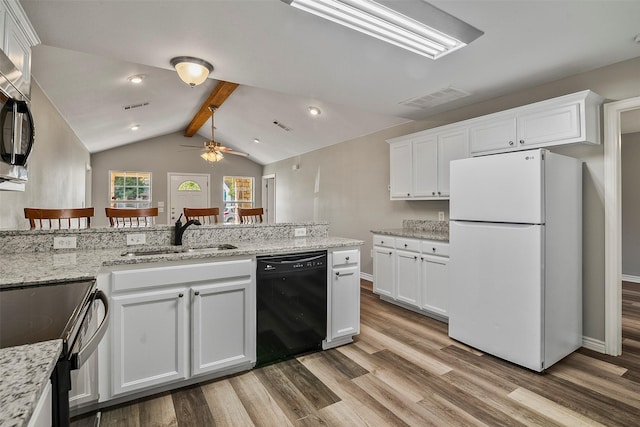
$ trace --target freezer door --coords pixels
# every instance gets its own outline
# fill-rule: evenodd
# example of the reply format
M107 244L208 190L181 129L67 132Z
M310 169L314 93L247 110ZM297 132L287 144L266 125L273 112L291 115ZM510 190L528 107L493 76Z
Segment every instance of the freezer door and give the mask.
M450 283L449 306L449 336L485 352L537 371L542 370L543 344L543 253L544 225L486 224L455 221L450 223Z
M543 170L542 149L509 153L451 161L450 182L450 218L454 220L539 224L544 223Z

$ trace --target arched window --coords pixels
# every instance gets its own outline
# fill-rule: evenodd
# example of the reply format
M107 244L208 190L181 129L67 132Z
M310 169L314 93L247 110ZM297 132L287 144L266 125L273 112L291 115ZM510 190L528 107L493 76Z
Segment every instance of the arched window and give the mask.
M199 184L194 181L190 180L181 183L178 188L178 191L201 191L201 188Z

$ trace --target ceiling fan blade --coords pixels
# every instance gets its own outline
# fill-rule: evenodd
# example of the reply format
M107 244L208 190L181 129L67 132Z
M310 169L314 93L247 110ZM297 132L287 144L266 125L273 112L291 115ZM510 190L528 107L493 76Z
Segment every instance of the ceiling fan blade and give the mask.
M236 151L233 150L226 147L220 147L219 149L222 153L229 154L237 155L247 157L250 155L247 153Z
M200 146L188 145L184 144L180 144L181 147L187 147L192 148L201 149L204 147Z

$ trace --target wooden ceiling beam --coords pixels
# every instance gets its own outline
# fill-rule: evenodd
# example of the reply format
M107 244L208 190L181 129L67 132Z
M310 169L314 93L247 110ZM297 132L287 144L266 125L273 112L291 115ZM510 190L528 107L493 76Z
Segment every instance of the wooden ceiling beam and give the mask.
M184 135L187 137L192 137L207 121L211 116L211 112L208 107L212 105L219 108L231 94L240 84L220 80L193 118L187 127Z

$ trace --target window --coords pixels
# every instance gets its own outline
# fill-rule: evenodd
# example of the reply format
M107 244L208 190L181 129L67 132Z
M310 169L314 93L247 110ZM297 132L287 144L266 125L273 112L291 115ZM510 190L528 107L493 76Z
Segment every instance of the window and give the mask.
M152 174L148 172L110 171L110 193L111 207L146 207L151 206L152 195L151 188L151 178Z
M254 177L245 177L225 176L223 179L223 194L224 210L223 221L226 223L239 223L239 218L237 211L238 208L252 208L254 196Z
M189 180L181 183L178 188L178 191L201 191L201 188L199 184L194 181Z

